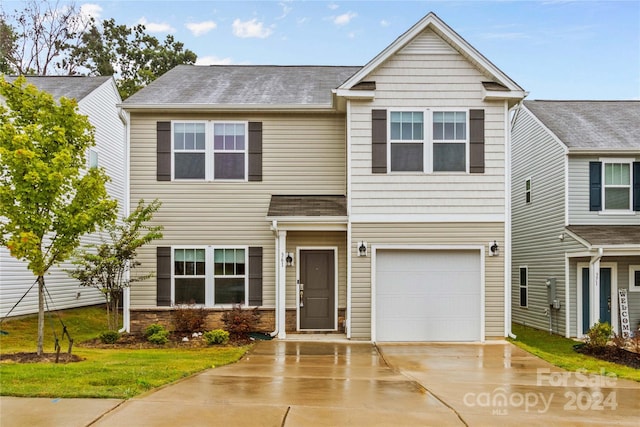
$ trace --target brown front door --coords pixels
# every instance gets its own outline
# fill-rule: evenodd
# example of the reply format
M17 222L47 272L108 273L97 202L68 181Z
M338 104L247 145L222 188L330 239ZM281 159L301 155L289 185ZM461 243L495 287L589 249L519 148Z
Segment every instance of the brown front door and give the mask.
M299 303L300 329L335 330L335 279L334 250L300 250L300 299Z

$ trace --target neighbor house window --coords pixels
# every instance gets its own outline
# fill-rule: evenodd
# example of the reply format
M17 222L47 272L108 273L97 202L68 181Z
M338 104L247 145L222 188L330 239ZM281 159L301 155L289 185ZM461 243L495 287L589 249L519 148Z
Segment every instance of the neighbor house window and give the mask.
M519 287L520 295L519 293L520 301L520 307L527 307L528 301L528 267L519 267Z
M247 122L188 122L174 121L172 125L173 129L172 136L173 158L173 178L177 180L245 180L247 176Z
M604 163L603 196L605 210L631 210L631 163Z
M173 274L174 300L175 304L201 304L206 306L225 304L245 304L247 292L247 278L246 269L248 252L246 248L217 248L210 246L195 248L173 248Z
M433 171L466 171L467 135L467 116L466 112L433 112Z
M98 152L92 149L89 149L89 168L98 168L99 165Z
M175 300L176 304L205 304L206 262L206 256L205 249L174 249L174 278Z
M526 204L532 203L531 202L531 178L527 178L525 182L525 200Z
M629 290L633 292L640 292L640 265L631 265L629 269Z
M214 249L214 285L215 291L214 296L215 304L237 304L245 302L245 285L246 279L245 270L245 249Z
M389 116L390 153L390 171L395 172L467 172L468 158L468 115L466 111L428 111L390 111Z

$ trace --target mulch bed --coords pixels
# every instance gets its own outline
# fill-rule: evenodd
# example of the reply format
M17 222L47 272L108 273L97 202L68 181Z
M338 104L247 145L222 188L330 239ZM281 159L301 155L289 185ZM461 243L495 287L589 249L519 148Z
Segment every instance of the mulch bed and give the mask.
M606 361L626 366L637 369L640 369L640 353L636 353L628 350L609 345L600 350L594 350L583 344L574 346L575 351L579 353L588 355Z
M56 363L56 353L44 353L40 356L35 352L31 353L27 352L19 352L21 353L3 354L0 355L0 361L12 361L18 363L38 363L42 362L47 363ZM85 359L73 354L60 353L58 363L65 363L78 362Z

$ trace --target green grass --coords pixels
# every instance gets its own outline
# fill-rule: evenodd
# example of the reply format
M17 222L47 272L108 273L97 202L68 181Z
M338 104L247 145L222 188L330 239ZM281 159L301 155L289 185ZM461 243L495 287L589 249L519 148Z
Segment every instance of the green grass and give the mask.
M46 363L16 363L7 361L0 363L0 395L29 397L54 397L129 398L149 390L175 381L206 369L233 363L240 359L249 348L228 346L185 349L168 348L148 349L105 349L85 348L74 344L72 353L85 359L84 361L64 364ZM104 309L96 307L62 311L60 314L76 344L96 337L106 328L106 315ZM0 328L10 334L0 336L0 353L36 352L37 317L31 316L26 318L6 320ZM45 325L45 352L54 353L53 328L48 318ZM62 327L56 315L54 319L55 330L60 339ZM64 353L67 349L68 343L66 339L60 343Z
M592 357L575 352L573 347L578 342L556 335L550 334L546 331L541 330L517 324L513 324L512 328L513 332L517 337L515 340L509 339L513 344L549 362L554 365L572 372L579 370L586 370L590 372L599 373L614 374L619 378L623 378L640 381L640 370L608 362Z

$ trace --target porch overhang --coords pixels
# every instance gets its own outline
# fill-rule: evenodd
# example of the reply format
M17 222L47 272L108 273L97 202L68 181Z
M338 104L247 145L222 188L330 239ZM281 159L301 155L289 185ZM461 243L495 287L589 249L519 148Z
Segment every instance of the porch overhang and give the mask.
M346 197L342 195L272 195L266 219L270 222L276 221L278 229L291 231L302 230L335 231L342 231L347 229L348 218L346 208Z
M565 227L567 234L585 247L590 252L606 251L607 255L640 255L640 225L572 225Z

